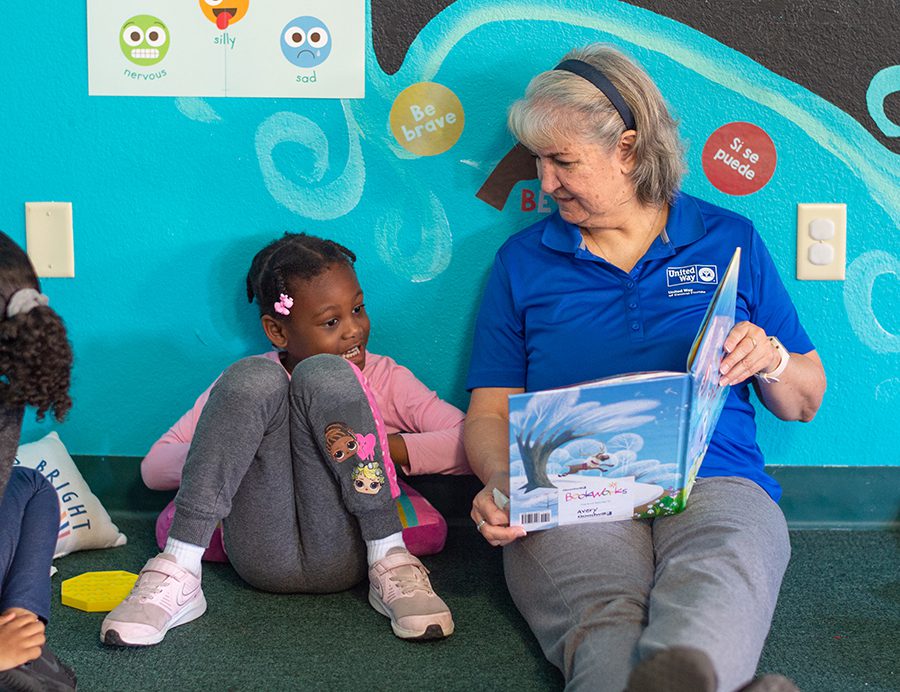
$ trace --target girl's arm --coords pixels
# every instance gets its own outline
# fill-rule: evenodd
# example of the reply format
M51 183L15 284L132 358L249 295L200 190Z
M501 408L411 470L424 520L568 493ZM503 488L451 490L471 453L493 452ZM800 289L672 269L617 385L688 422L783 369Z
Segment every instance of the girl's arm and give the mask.
M507 544L524 535L524 528L509 526L508 510L501 510L494 501L493 492L495 488L509 497L509 430L508 395L524 392L524 388L477 388L473 390L465 424L465 447L472 470L486 486L474 497L471 516L476 525L485 520L480 530L484 538L493 545L498 546Z
M472 473L466 460L462 439L464 415L458 408L441 399L406 368L384 357L385 370L382 377L374 377L370 379L381 403L382 415L389 430L399 431L389 435L390 452L393 460L408 475L431 474L465 474Z
M141 475L146 486L155 490L168 490L177 489L180 485L182 471L193 437L200 414L209 396L210 386L196 401L193 407L184 414L152 447L141 463Z

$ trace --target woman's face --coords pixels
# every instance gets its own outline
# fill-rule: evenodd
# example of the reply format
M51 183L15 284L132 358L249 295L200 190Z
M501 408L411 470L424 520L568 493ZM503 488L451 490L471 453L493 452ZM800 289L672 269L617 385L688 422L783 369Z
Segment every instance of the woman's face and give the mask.
M554 199L564 220L584 228L600 228L617 224L627 205L635 199L634 187L628 175L632 165L626 154L629 145L623 143L612 152L607 152L597 144L582 137L561 137L545 148L533 152L536 157L537 171L542 191Z

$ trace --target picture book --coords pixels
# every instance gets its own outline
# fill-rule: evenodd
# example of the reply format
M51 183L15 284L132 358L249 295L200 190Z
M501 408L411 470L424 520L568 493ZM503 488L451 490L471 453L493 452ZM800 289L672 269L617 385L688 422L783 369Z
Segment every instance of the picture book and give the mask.
M510 523L532 531L573 523L656 517L682 512L730 388L719 384L719 368L724 352L724 341L734 325L740 252L737 248L717 288L689 352L686 372L661 371L624 374L564 388L518 394L509 396L510 461Z

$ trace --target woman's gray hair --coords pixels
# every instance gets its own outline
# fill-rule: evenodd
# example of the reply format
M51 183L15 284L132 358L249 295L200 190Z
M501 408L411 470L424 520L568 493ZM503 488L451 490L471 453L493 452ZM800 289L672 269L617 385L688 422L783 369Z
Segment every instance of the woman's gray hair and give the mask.
M648 74L631 59L612 46L605 44L593 44L570 52L562 58L583 61L601 71L621 94L635 118L636 139L632 149L635 164L630 174L638 198L642 203L656 205L672 201L679 187L684 170L684 149L677 126L659 90ZM625 129L622 117L604 94L587 79L567 71L550 69L535 76L528 85L525 96L511 105L508 117L508 126L513 135L526 147L533 150L545 148L562 137L576 135L585 137L612 153Z

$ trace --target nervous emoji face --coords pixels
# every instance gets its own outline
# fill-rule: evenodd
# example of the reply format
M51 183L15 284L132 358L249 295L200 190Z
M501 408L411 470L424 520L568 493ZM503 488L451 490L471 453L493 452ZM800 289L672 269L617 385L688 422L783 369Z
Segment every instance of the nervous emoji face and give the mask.
M170 43L170 38L168 30L164 23L157 18L150 15L139 15L131 18L125 22L119 34L120 47L124 56L133 63L140 66L149 66L158 63L166 56Z
M291 21L283 28L281 36L281 48L286 60L299 67L308 68L316 67L325 61L330 55L332 43L330 32L322 21L312 16L302 16Z
M326 448L329 454L336 462L341 463L352 457L356 456L358 451L358 444L354 432L345 423L335 422L330 424L326 427L325 434Z
M199 4L205 16L217 26L220 30L224 30L244 17L248 10L249 0L199 0Z

